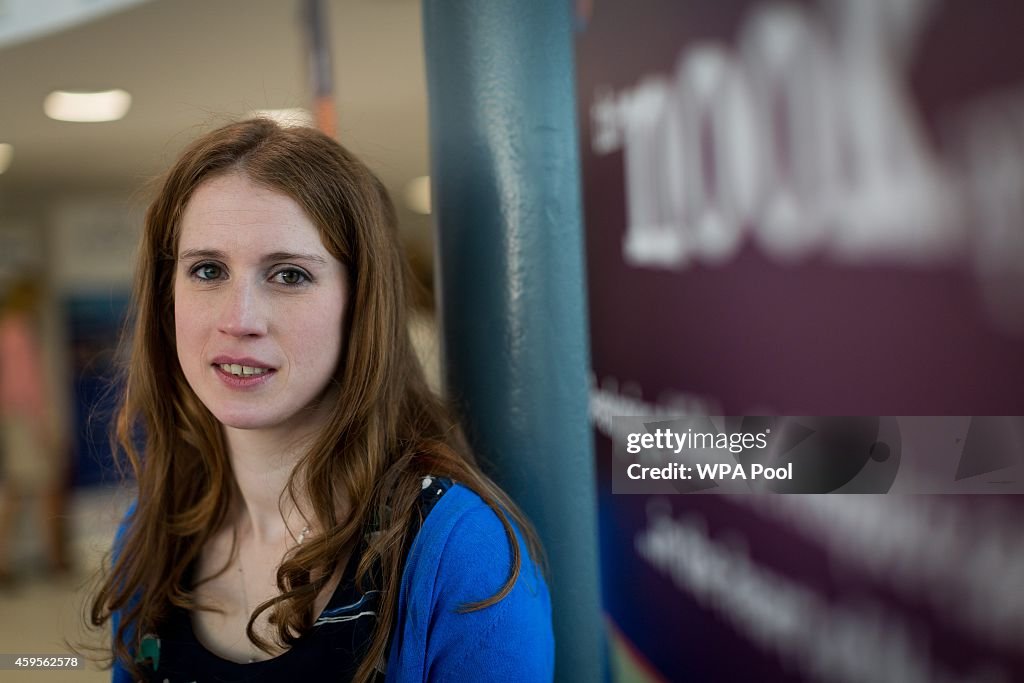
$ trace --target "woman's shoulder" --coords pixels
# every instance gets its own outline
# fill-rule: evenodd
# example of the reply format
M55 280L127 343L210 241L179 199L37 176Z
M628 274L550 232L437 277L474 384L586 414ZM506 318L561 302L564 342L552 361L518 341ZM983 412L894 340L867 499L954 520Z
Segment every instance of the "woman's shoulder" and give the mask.
M463 484L431 478L431 485L424 484L425 493L435 489L440 495L433 496L429 511L424 514L424 521L407 559L407 568L418 569L417 564L426 564L447 577L467 574L480 581L490 576L494 590L478 599L487 598L503 585L509 576L513 561L512 549L506 529L496 510L490 506L474 491ZM532 583L539 577L539 570L530 555L521 532L508 514L504 515L515 534L521 567L520 574Z
M424 518L423 529L432 534L464 533L468 530L478 529L480 525L500 528L504 528L495 510L483 500L481 496L465 484L440 477L425 477L422 481L422 491L420 501L421 508Z
M389 672L401 680L449 680L472 671L488 671L487 681L550 680L553 669L553 642L550 599L544 578L528 551L522 535L512 522L520 561L519 571L509 593L486 608L466 610L469 605L495 597L508 581L513 569L512 547L500 517L478 494L462 484L454 484L444 492L424 521L407 558L400 595L398 629L393 640Z

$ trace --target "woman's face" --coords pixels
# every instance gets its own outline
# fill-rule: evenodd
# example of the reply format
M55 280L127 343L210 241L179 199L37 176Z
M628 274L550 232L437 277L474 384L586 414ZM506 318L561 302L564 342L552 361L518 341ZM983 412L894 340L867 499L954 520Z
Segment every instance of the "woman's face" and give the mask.
M316 228L297 203L284 195L254 184L240 174L231 174L206 181L195 190L182 217L174 281L174 302L177 355L185 377L201 401L223 425L241 429L302 429L315 426L317 401L325 394L338 364L343 340L343 320L348 297L346 268L324 248Z

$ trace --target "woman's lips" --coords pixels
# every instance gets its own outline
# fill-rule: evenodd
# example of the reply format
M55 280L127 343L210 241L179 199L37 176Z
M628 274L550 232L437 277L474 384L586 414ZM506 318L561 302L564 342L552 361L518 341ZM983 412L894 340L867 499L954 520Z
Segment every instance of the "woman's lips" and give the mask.
M217 375L226 386L233 388L253 388L266 383L277 371L270 368L262 368L255 366L242 366L238 364L214 364L213 367Z

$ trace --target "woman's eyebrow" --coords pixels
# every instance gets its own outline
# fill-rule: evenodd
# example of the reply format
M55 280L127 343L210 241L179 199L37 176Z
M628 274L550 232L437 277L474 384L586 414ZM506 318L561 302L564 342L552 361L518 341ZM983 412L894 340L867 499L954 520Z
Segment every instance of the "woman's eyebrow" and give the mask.
M290 252L275 252L267 255L263 259L264 262L279 261L307 261L323 265L327 264L327 260L318 255L312 254L306 254Z
M224 257L224 253L218 250L202 249L189 249L180 253L178 259L181 260L187 260L200 258L223 259Z
M261 262L294 261L305 261L323 265L327 263L327 260L320 256L315 254L307 254L291 252L273 252L263 257ZM182 252L179 257L179 260L187 260L205 258L222 260L226 259L225 253L219 250L207 249L189 249Z

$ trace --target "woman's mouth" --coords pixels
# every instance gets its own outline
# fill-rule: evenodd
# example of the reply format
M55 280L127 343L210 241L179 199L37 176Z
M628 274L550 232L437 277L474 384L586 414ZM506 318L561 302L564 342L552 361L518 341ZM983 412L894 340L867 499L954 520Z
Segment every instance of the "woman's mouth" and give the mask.
M228 386L235 388L242 388L253 387L264 383L276 372L274 369L247 365L228 363L213 364L219 378Z

